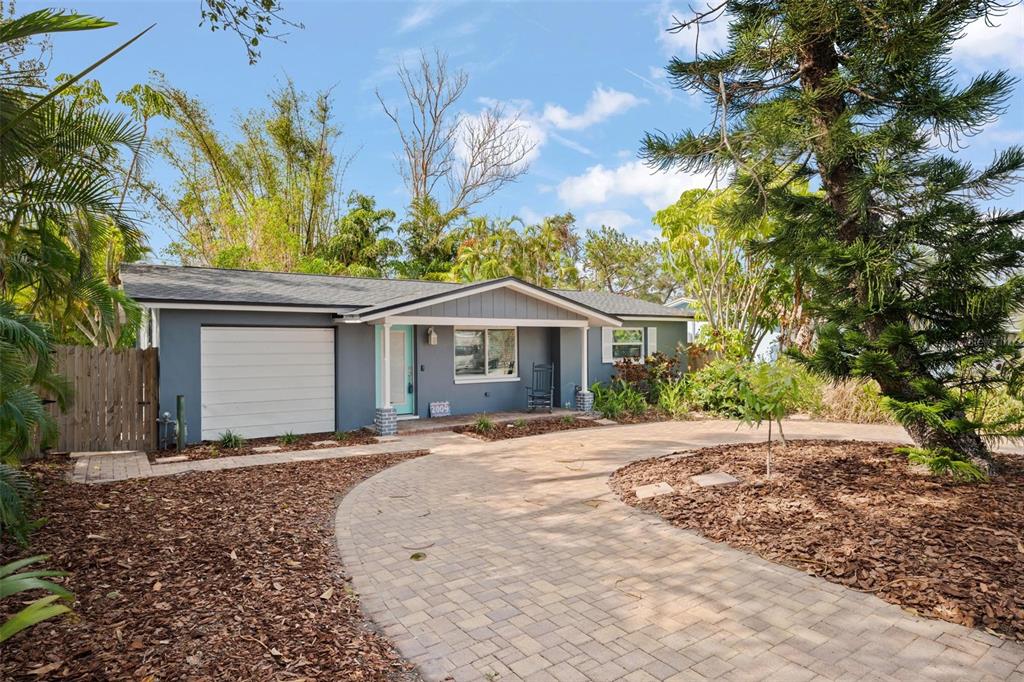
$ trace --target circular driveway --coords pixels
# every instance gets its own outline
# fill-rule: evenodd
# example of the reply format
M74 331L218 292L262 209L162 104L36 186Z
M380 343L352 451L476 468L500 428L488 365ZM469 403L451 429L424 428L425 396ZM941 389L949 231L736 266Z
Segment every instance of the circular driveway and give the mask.
M918 618L878 599L707 540L622 504L606 485L609 474L629 461L717 443L758 440L764 436L723 421L694 421L583 429L490 444L454 434L438 439L432 454L382 472L355 488L340 504L336 520L339 549L366 611L427 680L507 680L894 679L1024 679L1024 647L950 623ZM899 428L795 421L786 425L787 437L857 438L865 440L905 440Z

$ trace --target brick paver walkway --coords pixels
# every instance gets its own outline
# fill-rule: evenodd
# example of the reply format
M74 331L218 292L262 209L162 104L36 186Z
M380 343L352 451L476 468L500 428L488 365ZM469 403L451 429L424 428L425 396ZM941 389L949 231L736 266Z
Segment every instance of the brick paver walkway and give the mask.
M432 432L387 439L375 444L321 449L222 457L202 460L157 464L151 464L144 452L99 453L77 457L70 473L71 480L82 483L105 483L130 479L174 475L194 471L212 471L304 461L331 459L375 454L405 452L416 450L432 450L451 441L461 442L466 438L449 432Z
M609 473L632 459L720 442L751 440L753 435L726 422L689 422L588 429L491 444L460 438L436 445L435 454L388 469L358 486L344 499L337 513L337 535L344 562L366 610L428 679L566 680L835 679L1024 680L1024 647L954 624L917 618L870 595L844 588L672 527L617 501L606 484ZM786 430L790 437L903 438L896 428L793 422Z

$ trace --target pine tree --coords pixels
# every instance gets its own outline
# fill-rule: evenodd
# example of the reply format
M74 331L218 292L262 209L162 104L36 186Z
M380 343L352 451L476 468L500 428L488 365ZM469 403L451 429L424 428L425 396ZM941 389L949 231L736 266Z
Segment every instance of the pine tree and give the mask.
M984 437L1021 435L1019 414L990 424L976 417L979 396L1004 386L1017 393L1022 370L1020 338L1007 334L1010 316L1024 307L1024 240L1020 235L1024 212L983 208L984 203L1009 192L1024 168L1024 150L1014 146L998 154L989 166L979 171L949 152L1001 115L1015 82L1006 72L984 73L965 83L950 64L950 47L971 22L997 19L1008 7L991 0L727 0L676 24L671 30L699 32L711 22L730 21L728 46L719 52L672 60L666 70L676 87L706 96L716 110L709 128L675 135L647 134L641 151L653 167L714 173L740 189L747 200L726 221L770 210L781 218L778 231L760 246L781 260L804 266L814 295L809 308L821 325L815 350L804 359L816 371L831 378L870 377L879 383L887 405L919 446L933 457L967 461L991 473L993 464ZM795 190L804 182L816 190L809 195Z

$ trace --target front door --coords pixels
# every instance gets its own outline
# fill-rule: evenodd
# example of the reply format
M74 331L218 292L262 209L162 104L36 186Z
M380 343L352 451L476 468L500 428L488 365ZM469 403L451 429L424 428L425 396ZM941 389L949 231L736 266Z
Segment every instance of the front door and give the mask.
M390 389L392 405L398 414L413 414L415 410L415 373L414 350L414 334L412 325L393 325L391 329L390 346L391 350L390 381Z

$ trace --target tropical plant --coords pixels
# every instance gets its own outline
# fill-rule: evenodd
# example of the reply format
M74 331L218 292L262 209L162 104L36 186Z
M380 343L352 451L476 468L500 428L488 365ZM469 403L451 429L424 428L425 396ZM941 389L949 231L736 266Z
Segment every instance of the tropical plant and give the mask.
M46 327L27 314L16 311L11 303L0 300L0 462L13 462L32 447L35 437L45 444L55 436L55 423L44 407L43 393L52 396L61 409L65 408L70 392L66 381L55 373L52 361L53 346Z
M663 381L659 386L657 396L657 407L666 414L676 419L685 417L690 413L689 383L683 378Z
M245 444L245 439L240 435L235 433L228 429L219 435L217 443L222 447L228 449L235 449L243 447Z
M84 105L73 89L84 74L128 45L130 41L110 55L48 93L41 92L35 79L13 72L0 79L0 299L47 323L58 340L112 345L130 343L140 311L117 287L104 265L112 244L117 244L119 258L138 259L144 251L142 232L124 205L119 160L122 154L136 156L144 152L141 129L130 117ZM96 18L48 10L40 10L0 24L0 46L49 32L97 29L113 24Z
M40 521L33 522L29 520L30 505L35 493L31 479L21 469L11 465L0 463L0 542L10 537L20 544L26 545L29 533L40 525Z
M725 48L669 62L669 78L676 86L707 98L715 109L712 126L676 135L647 134L642 153L655 168L709 173L731 181L730 191L737 199L726 218L741 225L757 216L770 216L775 224L752 250L803 271L813 295L807 309L818 322L816 349L804 359L818 373L831 379L870 378L876 381L888 407L921 450L953 452L988 473L996 467L983 437L991 425L1006 438L1024 434L1020 424L987 424L968 417L980 391L1020 385L1024 367L1024 341L1006 333L1012 315L1024 309L1024 211L985 208L990 199L1010 193L1024 170L1024 149L1012 145L981 170L947 153L1002 116L1016 81L1005 69L964 78L950 63L953 45L973 23L998 19L1011 5L1002 0L865 4L857 0L787 3L770 0L722 0L671 27L675 32L728 22ZM809 184L821 189L809 195Z
M451 274L453 280L469 282L511 276L545 287L578 287L580 282L577 267L579 240L573 229L574 219L571 213L546 218L536 225L524 225L519 218L503 219L473 218L453 234L459 243Z
M6 599L14 595L33 590L44 590L52 594L33 601L0 624L0 644L16 634L45 620L70 612L71 610L67 605L56 603L60 599L70 603L74 601L74 595L61 586L44 578L65 576L64 572L45 570L21 570L47 560L48 555L37 555L0 566L0 599Z
M596 381L591 387L591 391L594 395L594 409L604 417L610 419L616 419L625 415L634 416L642 415L647 411L648 403L643 393L621 380L613 380L606 385Z
M768 237L775 230L775 221L767 216L756 216L733 226L720 217L741 199L735 190L691 190L683 193L679 201L655 214L654 222L661 227L669 266L693 301L697 314L710 332L735 334L746 359L751 359L761 341L780 321L780 301L788 300L792 280L791 271L765 252L752 250L750 242Z

